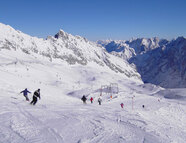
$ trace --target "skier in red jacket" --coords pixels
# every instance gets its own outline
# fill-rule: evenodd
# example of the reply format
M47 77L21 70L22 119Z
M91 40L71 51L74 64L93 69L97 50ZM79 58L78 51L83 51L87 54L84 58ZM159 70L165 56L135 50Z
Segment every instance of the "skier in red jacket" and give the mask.
M122 107L123 109L124 105L123 103L119 104L121 105L121 109Z
M93 103L93 97L90 98L91 103Z

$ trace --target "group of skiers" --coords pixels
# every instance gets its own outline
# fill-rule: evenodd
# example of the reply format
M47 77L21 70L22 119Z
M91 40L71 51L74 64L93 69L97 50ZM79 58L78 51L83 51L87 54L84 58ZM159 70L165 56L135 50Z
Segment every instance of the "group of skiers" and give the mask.
M84 96L80 99L82 100L85 105L86 103L87 99L85 95L82 95ZM102 101L101 97L99 97L98 100L99 105L101 105ZM124 103L122 103L120 104L121 108L124 108ZM93 97L90 98L91 103L93 103ZM142 105L142 108L145 108L145 105Z
M38 89L34 92L33 96L33 100L29 103L35 105L36 104L38 99L37 98L41 99L40 96L40 89ZM23 93L23 94L26 99L26 101L29 101L28 94L28 93L32 93L26 89L28 88L25 88L24 90L19 93ZM85 105L87 100L87 99L85 95L82 95L84 96L80 99L82 100ZM101 105L102 101L101 97L99 97L98 100L99 105ZM93 103L93 97L90 98L91 103ZM120 105L122 109L124 106L124 104L122 103ZM142 108L145 108L145 105L142 105Z
M38 89L34 92L33 96L33 100L29 103L35 105L37 102L37 98L41 99L40 98L40 89ZM23 93L23 94L26 99L26 101L29 101L28 94L28 93L32 93L26 89L28 88L25 88L24 90L19 93Z
M85 105L87 100L87 99L85 95L82 95L84 96L80 99L82 100ZM99 96L98 101L99 105L101 105L102 101L102 100ZM93 97L90 98L91 103L93 103Z

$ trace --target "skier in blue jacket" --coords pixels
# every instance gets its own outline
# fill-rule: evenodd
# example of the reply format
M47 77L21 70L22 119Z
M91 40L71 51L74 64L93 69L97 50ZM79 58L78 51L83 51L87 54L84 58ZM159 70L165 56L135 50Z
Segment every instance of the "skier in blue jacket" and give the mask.
M28 93L32 93L31 92L27 90L27 88L19 93L23 93L24 97L25 95L26 101L29 101L28 94Z

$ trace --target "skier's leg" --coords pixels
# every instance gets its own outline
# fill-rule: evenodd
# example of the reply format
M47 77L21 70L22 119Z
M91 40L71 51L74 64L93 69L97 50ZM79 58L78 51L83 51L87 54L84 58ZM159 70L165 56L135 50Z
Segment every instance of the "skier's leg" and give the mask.
M29 101L29 99L27 95L25 95L26 101Z
M34 96L33 99L30 103L30 104L34 103Z
M27 98L25 94L24 96L26 99L27 101Z
M35 97L33 105L35 105L37 102L37 98Z

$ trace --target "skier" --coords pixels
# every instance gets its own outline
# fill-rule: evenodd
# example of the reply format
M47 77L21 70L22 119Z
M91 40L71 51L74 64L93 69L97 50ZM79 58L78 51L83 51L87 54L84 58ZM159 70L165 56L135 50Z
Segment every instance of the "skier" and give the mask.
M39 89L35 91L33 95L33 99L30 104L31 104L35 105L37 102L37 96L40 100L40 89Z
M93 97L90 98L91 103L93 103Z
M24 90L19 93L23 93L23 94L26 99L26 101L29 101L28 94L28 93L32 93L31 92L27 90L27 88L24 89L26 90Z
M80 99L82 100L85 105L86 103L87 97L86 99L85 95L82 95L84 96Z
M99 96L98 101L99 105L101 105L102 100Z
M142 105L142 108L145 108L145 105Z
M119 104L121 105L121 109L122 107L123 109L124 105L123 103Z

